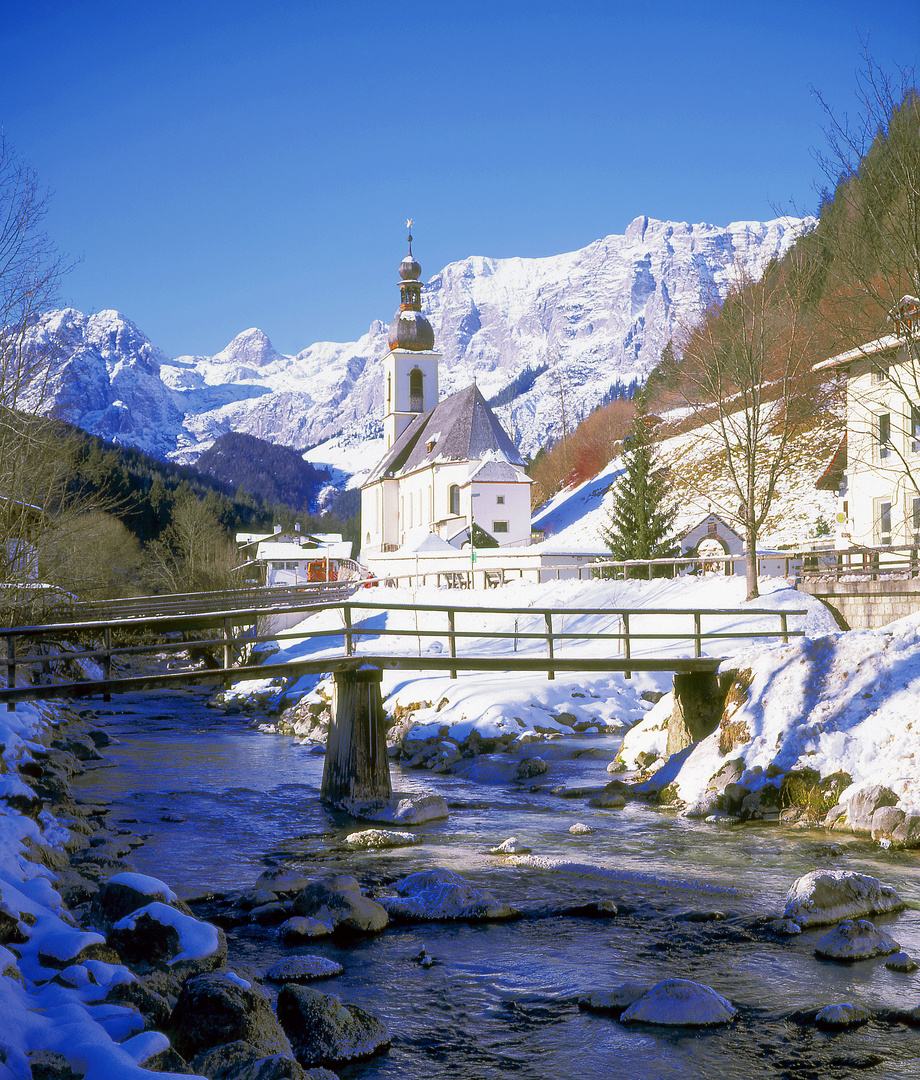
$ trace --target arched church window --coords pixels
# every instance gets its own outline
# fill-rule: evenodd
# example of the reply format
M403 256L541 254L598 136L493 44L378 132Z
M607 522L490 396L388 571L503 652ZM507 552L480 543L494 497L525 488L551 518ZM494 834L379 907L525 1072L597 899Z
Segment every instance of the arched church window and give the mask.
M460 511L460 486L455 484L450 486L449 491L449 510L451 515L459 515Z
M409 394L410 398L409 405L410 410L416 412L421 412L423 409L423 372L417 367L410 372L409 379Z

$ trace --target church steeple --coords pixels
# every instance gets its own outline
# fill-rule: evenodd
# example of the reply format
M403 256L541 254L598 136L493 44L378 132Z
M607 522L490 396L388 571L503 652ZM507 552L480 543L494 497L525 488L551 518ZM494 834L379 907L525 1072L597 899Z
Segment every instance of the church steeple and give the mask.
M409 250L399 267L401 303L400 307L389 328L388 341L391 349L404 349L410 351L431 351L434 347L434 332L430 324L421 311L421 266L413 256L411 246L413 237L410 230L408 237ZM410 218L406 226L411 229L412 222Z
M392 446L403 431L418 416L438 403L438 363L441 355L434 351L434 330L421 311L421 267L412 253L412 235L410 230L408 237L409 250L399 267L401 305L390 326L388 337L389 351L384 361L385 384L385 405L384 428L388 447ZM406 225L411 230L411 218Z

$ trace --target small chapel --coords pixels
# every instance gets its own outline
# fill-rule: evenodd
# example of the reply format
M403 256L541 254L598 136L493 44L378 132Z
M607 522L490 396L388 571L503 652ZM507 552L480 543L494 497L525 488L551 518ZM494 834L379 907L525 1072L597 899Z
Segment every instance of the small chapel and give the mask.
M394 553L419 555L458 552L464 547L521 548L531 544L530 478L526 475L523 458L475 384L439 401L438 372L442 353L436 352L434 330L422 311L421 267L412 253L412 236L410 231L408 253L399 266L400 306L388 330L388 351L384 360L384 418L386 450L361 489L361 561Z

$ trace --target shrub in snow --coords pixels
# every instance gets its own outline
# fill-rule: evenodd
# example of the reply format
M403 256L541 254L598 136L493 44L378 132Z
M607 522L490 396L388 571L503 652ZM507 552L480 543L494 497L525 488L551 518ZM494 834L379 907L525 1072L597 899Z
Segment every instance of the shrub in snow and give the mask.
M846 920L840 923L831 931L819 940L815 948L816 955L822 958L844 961L854 961L899 952L900 945L888 934L878 929L869 920Z
M850 871L836 870L816 870L796 880L788 892L784 918L793 921L803 928L832 924L844 919L850 919L902 910L906 906L894 888L883 884L876 878Z
M737 1012L730 1002L708 986L684 979L674 978L658 983L621 1014L622 1022L641 1022L662 1025L701 1027L724 1024L732 1020Z

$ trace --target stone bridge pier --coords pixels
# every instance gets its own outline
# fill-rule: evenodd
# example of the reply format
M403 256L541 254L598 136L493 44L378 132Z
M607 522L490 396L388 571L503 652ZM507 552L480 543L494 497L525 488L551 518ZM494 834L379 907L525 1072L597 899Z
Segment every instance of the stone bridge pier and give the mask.
M376 667L365 666L334 671L335 693L333 717L327 742L321 796L322 802L345 807L353 803L387 802L392 794L392 790L385 735L385 719L381 694L382 670Z

